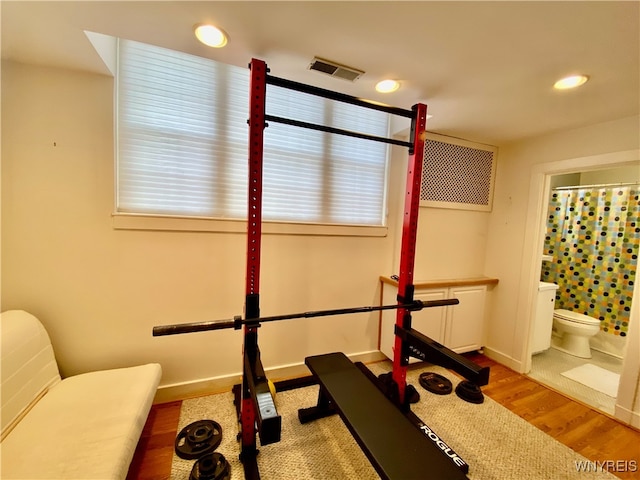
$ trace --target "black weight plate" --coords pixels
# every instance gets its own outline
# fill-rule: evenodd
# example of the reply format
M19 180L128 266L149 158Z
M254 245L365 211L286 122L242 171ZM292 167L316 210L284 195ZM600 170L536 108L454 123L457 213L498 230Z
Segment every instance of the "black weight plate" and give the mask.
M443 395L450 394L453 389L452 382L447 378L437 373L431 372L422 372L419 377L419 381L420 385L428 391L439 395Z
M215 452L217 453L210 453L203 456L196 461L191 471L190 480L229 480L230 478L231 469L230 465L222 454Z
M465 380L459 383L455 390L458 397L468 402L476 404L481 404L484 400L484 396L479 386L472 382Z
M416 388L412 385L411 384L407 384L405 390L405 400L410 404L418 403L420 399L420 395Z
M222 428L217 422L210 420L199 420L188 425L181 430L177 436L174 445L176 454L181 458L189 460L196 459L206 454L213 452L219 445L222 439Z

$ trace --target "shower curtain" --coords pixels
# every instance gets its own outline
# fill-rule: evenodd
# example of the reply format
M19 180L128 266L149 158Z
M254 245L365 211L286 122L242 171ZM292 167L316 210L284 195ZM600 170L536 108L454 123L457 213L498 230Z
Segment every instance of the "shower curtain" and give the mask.
M575 311L600 319L602 331L615 335L627 336L633 289L636 275L640 242L640 203L638 186L620 186L616 187L557 189L553 191L550 199L544 253L553 257L553 261L543 261L541 280L559 285L555 307Z

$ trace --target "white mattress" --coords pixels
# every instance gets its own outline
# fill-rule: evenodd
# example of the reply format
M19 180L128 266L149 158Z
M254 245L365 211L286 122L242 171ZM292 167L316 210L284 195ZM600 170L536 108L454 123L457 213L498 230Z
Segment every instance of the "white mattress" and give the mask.
M2 479L89 479L94 480L125 479L131 460L151 406L161 375L161 368L157 363L134 367L89 373L67 378L50 389L44 396L15 427L2 442Z
M1 419L2 439L20 419L47 390L61 380L48 334L38 319L25 311L15 310L4 312L0 316L1 362Z

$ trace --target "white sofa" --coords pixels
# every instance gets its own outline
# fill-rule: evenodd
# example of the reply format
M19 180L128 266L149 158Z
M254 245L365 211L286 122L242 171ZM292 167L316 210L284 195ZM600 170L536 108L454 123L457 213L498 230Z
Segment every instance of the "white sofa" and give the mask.
M161 375L160 365L154 364L93 372L61 379L48 334L38 319L25 311L13 310L0 314L1 352L1 422L2 432L0 448L1 463L0 476L3 480L16 479L45 479L49 480L78 479L102 480L126 478L129 466L153 401Z

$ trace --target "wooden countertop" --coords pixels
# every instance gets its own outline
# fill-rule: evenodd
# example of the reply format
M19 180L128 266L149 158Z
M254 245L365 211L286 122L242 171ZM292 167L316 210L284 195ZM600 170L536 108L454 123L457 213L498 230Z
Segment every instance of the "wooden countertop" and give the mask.
M491 286L495 285L500 281L496 278L484 277L474 277L470 278L444 279L422 281L418 281L414 282L415 289L439 288L461 286L486 285ZM398 282L386 276L380 276L379 278L381 282L397 287Z

